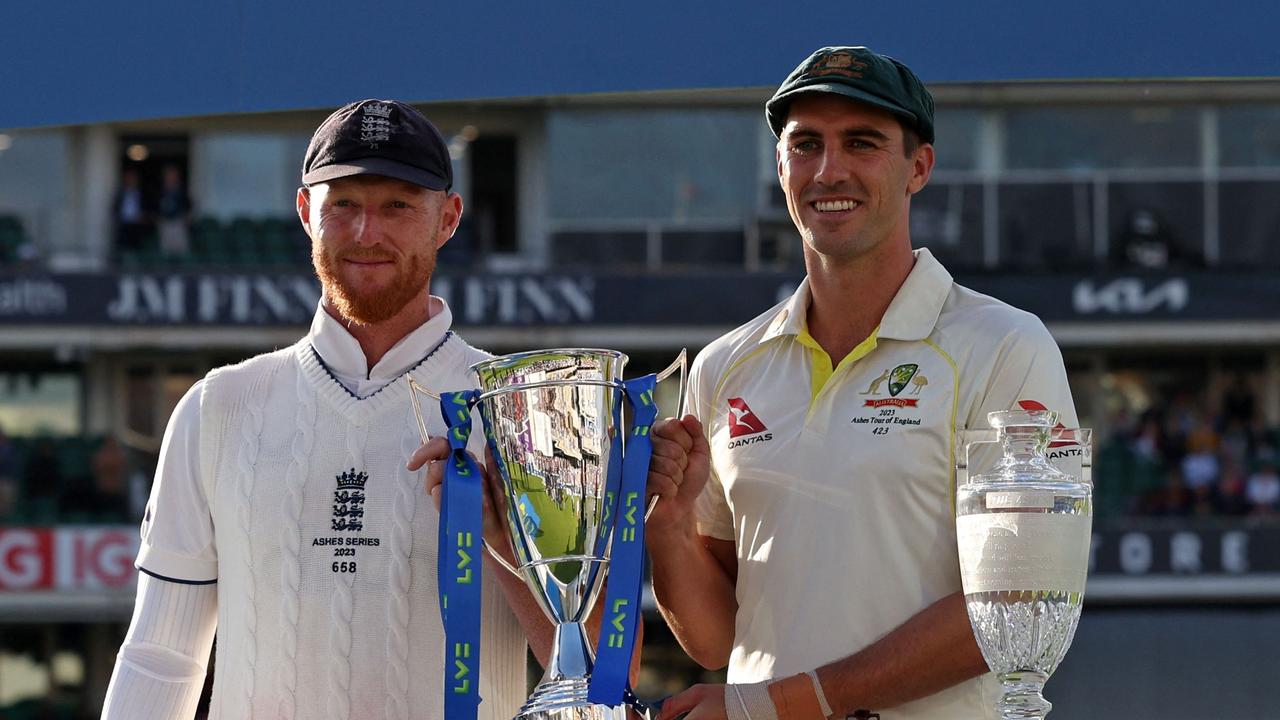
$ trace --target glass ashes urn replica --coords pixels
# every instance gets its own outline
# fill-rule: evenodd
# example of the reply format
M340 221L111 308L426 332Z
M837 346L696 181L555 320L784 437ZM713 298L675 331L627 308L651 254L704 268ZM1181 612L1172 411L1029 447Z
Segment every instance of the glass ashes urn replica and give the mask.
M997 709L1002 720L1043 719L1052 706L1042 695L1043 685L1062 660L1073 639L1081 611L1087 571L1092 519L1090 430L1055 427L1057 414L1046 411L1009 411L989 413L990 430L959 431L957 441L957 535L962 584L970 621L984 658L1003 686ZM1070 471L1064 472L1049 461L1051 456Z

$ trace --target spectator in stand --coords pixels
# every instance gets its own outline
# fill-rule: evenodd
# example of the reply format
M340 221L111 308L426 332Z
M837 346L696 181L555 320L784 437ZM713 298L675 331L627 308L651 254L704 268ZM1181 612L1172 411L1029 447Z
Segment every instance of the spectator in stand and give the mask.
M92 477L73 480L63 497L60 509L66 513L78 513L85 519L103 522L125 522L136 519L130 512L127 480L128 476L128 463L123 449L114 436L107 436L91 460Z
M1163 462L1160 418L1155 412L1148 412L1143 414L1132 434L1130 446L1135 455L1145 461L1159 464Z
M1202 403L1197 402L1192 394L1185 392L1178 392L1170 404L1161 412L1162 420L1162 430L1161 435L1164 441L1162 448L1166 464L1173 466L1179 465L1187 451L1187 439L1197 427L1204 423Z
M23 489L24 499L37 515L45 514L52 515L56 513L63 486L63 477L61 465L53 440L43 437L33 447L26 463L23 481Z
M1165 442L1162 435L1161 419L1158 413L1150 411L1144 414L1129 444L1133 457L1129 470L1132 475L1129 484L1134 494L1129 500L1128 507L1140 514L1152 512L1152 508L1161 502L1167 471L1164 453Z
M186 189L180 169L173 165L166 165L163 171L163 185L157 209L160 250L167 257L185 256L190 250L189 230L192 208L192 204Z
M1248 468L1253 451L1253 441L1249 427L1243 420L1237 417L1225 416L1221 439L1221 449L1220 456L1224 463L1231 463L1240 468Z
M1177 471L1168 474L1165 489L1151 509L1155 515L1179 517L1190 515L1194 507L1194 497Z
M1122 263L1131 268L1155 270L1163 269L1169 266L1173 249L1173 245L1167 225L1161 221L1154 211L1140 207L1131 214L1121 234L1121 240L1117 245Z
M1190 514L1203 517L1218 515L1216 486L1203 486L1190 490Z
M1185 442L1186 453L1180 463L1184 480L1188 488L1197 496L1206 495L1204 491L1210 489L1218 480L1220 465L1217 453L1220 445L1220 439L1202 413L1191 431L1187 434Z
M1189 489L1194 491L1203 488L1211 488L1218 478L1220 465L1216 454L1208 451L1188 453L1181 464L1182 475Z
M156 460L155 456L144 453L133 452L125 445L126 455L129 459L127 479L128 505L128 518L135 519L143 517L150 493L152 480L155 474Z
M1229 516L1242 516L1248 514L1249 506L1245 493L1246 481L1245 473L1242 466L1230 459L1226 459L1223 463L1219 481L1216 488L1215 509L1218 514Z
M126 168L121 175L121 186L115 198L113 206L113 214L116 226L116 252L121 255L135 253L144 248L152 229L138 171L133 168Z
M1280 476L1277 472L1276 462L1273 455L1266 455L1259 458L1257 470L1248 479L1246 483L1245 495L1250 507L1250 515L1265 516L1273 515L1280 511Z
M16 454L12 443L1 426L0 429L0 522L12 514L15 509L17 498L18 484Z
M1232 420L1236 420L1246 427L1250 426L1253 422L1255 413L1255 395L1243 375L1235 374L1231 383L1224 392L1222 405L1224 418L1228 423Z

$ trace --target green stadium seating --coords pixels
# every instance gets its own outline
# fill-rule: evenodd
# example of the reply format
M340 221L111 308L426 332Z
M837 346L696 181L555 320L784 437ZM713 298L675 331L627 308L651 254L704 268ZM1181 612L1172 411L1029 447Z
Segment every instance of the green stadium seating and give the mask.
M229 248L235 263L242 266L252 266L260 263L260 250L262 243L262 235L259 223L251 218L243 217L233 218L227 229L227 237Z
M295 218L288 216L261 218L238 216L224 223L213 217L202 217L193 222L191 243L192 251L188 264L213 268L257 269L264 268L293 268L309 266L309 241Z
M20 261L20 249L26 242L25 230L19 218L13 215L0 215L0 266L15 264Z
M192 264L199 266L215 266L227 264L229 256L226 252L226 241L224 235L224 227L220 221L211 217L200 217L192 224L191 233L191 248Z

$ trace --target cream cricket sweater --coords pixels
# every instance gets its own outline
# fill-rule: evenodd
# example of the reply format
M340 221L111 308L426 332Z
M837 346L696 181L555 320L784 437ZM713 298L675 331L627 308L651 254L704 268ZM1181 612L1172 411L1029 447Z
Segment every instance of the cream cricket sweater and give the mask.
M204 380L200 403L199 478L209 517L191 517L195 526L207 522L210 538L203 558L183 558L160 547L146 548L138 560L150 574L195 579L215 556L218 600L217 643L212 718L226 720L255 718L434 719L442 718L443 637L435 577L438 513L423 489L421 474L405 470L406 459L420 442L405 381L394 382L369 397L357 399L331 375L308 341L213 372ZM491 577L484 595L480 718L506 720L515 714L524 697L526 648L523 634ZM488 355L447 334L442 345L409 371L416 381L437 392L474 386L466 367ZM433 435L445 431L438 412L424 406ZM157 515L175 509L156 507Z

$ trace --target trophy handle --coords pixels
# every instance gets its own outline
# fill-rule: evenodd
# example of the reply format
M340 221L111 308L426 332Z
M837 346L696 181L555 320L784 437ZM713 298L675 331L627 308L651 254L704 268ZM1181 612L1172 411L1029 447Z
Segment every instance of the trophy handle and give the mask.
M506 570L518 578L524 579L520 571L499 554L491 544L486 540L482 538L482 544L485 549L494 560Z
M676 417L683 417L685 405L685 386L687 375L687 348L682 348L677 357L669 366L657 374L656 378L657 382L661 383L668 378L678 369L680 372L680 376L678 388L678 411Z
M687 375L687 348L682 348L677 357L667 368L657 374L657 382L661 382L667 379L678 369L680 373L678 389L678 411L675 417L680 418L684 417L685 403L685 390ZM649 502L643 518L647 521L654 511L660 496L655 495Z
M998 439L997 432L992 429L968 429L961 427L955 431L955 487L958 488L968 482L971 450L976 446L997 443Z
M414 380L411 375L406 375L407 383L417 425L422 442L426 444L431 439L426 427L426 423L418 396L419 392L437 401L441 400L440 396ZM488 541L482 538L482 544L491 557L505 569L517 577L522 577L519 571L497 552Z
M1050 430L1050 447L1060 445L1074 445L1078 448L1080 465L1079 476L1083 483L1092 486L1092 428L1076 428L1056 427Z
M418 395L420 393L424 394L439 402L440 396L415 381L411 375L406 374L406 378L409 389L409 393L422 442L425 444L430 440Z

